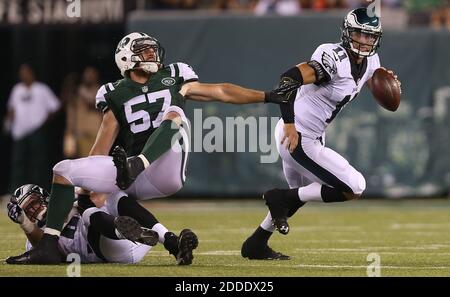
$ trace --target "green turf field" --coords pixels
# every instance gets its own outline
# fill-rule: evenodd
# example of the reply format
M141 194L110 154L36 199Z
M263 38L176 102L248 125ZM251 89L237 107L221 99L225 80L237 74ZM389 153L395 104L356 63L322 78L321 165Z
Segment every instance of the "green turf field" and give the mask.
M241 244L260 222L267 212L262 201L244 201L210 202L205 201L171 202L167 199L146 203L166 226L177 233L184 227L190 227L196 232L200 240L193 265L184 267L177 266L173 257L168 255L161 245L156 246L139 265L122 265L116 264L82 265L81 276L366 276L368 262L367 257L369 253L378 253L381 258L381 276L450 276L450 200L418 200L396 201L364 200L332 205L312 204L307 205L290 220L291 233L285 237L277 233L272 237L271 244L274 249L290 255L293 259L289 261L252 261L244 259L240 256ZM5 264L4 259L8 256L23 252L25 238L18 226L10 222L5 212L0 211L0 276L66 276L66 266L13 266Z

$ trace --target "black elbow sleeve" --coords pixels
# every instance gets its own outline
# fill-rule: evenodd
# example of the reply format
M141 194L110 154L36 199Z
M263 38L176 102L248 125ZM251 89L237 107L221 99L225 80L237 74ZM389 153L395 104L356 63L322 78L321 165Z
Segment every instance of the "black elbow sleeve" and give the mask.
M288 78L292 80L293 80L301 85L303 84L303 78L300 69L296 66L293 67L289 69L281 75L281 80L283 80L283 78Z
M295 118L294 109L294 103L298 88L303 84L303 78L300 70L296 65L286 71L281 76L280 87L284 86L284 88L289 88L289 85L295 86L289 91L284 95L289 97L288 103L280 105L281 115L285 123L294 123Z

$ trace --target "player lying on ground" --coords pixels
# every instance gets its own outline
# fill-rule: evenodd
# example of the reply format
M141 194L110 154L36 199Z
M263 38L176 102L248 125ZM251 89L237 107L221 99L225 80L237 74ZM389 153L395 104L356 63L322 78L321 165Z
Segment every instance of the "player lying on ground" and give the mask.
M128 194L139 199L147 199L170 196L181 189L185 180L185 171L189 148L189 126L183 110L185 98L200 101L217 101L238 104L272 102L281 104L286 102L285 97L280 95L284 90L265 92L247 89L231 84L205 84L198 82L198 77L191 67L184 63L175 63L163 66L164 50L156 39L143 33L130 33L119 42L115 55L116 64L124 78L116 82L103 85L96 96L96 106L104 112L102 123L89 157L73 160L65 160L55 165L53 169L54 174L46 226L43 236L37 247L23 255L24 264L50 264L59 263L57 243L64 221L72 206L75 186L98 193L114 193L122 189ZM198 238L191 230L181 235L180 246L186 259L180 262L189 264L192 257L192 251L198 244ZM108 155L115 140L123 145L123 149L119 147L113 151L114 160ZM138 156L127 160L127 156Z
M79 195L65 221L58 243L58 255L61 262L65 262L67 255L74 253L78 254L82 263L139 263L153 246L157 244L161 236L167 238L164 242L165 248L179 260L185 260L180 257L178 245L179 241L177 236L161 225L151 213L146 210L147 216L140 219L149 222L157 222L153 225L160 225L158 229L159 233L148 228L143 227L131 217L123 215L134 208L142 207L132 198L120 191L110 196L105 206L97 208L86 195ZM43 235L43 230L45 226L49 194L42 188L36 185L28 184L20 187L16 190L7 205L8 215L13 222L19 224L27 237L26 250L28 251L37 246ZM21 264L27 260L25 255L10 257L5 261L9 264ZM161 233L165 228L166 232Z
M242 256L251 259L288 259L290 257L274 251L268 246L268 240L276 228L282 235L289 232L288 218L308 201L339 202L360 198L366 187L365 178L347 160L334 151L324 146L325 140L325 130L345 105L356 97L366 83L370 90L372 75L380 65L379 58L375 51L379 48L382 31L380 19L376 16L369 16L365 7L350 11L344 19L341 43L320 45L313 54L309 62L300 64L290 69L282 75L281 84L297 84L304 85L287 95L294 99L291 104L281 106L282 117L276 126L275 135L278 151L282 159L284 175L291 190L272 189L263 196L270 211L257 229L243 244L241 251ZM394 86L400 88L400 83L395 76Z

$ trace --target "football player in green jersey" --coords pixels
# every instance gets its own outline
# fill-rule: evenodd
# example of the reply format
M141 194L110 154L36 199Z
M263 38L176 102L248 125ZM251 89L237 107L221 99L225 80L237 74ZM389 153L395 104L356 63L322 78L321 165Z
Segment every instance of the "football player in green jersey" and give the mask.
M55 165L53 169L54 174L46 225L43 237L36 248L20 256L20 264L56 264L61 262L57 252L58 240L65 218L72 207L75 185L89 191L103 193L113 193L122 189L127 194L138 199L146 199L169 196L182 188L185 178L185 170L189 145L188 137L189 125L183 110L185 99L201 101L217 101L236 104L259 103L270 102L280 104L287 104L285 94L299 87L291 82L282 83L278 89L267 92L248 89L228 83L216 84L206 84L198 82L198 77L192 68L184 63L163 64L164 56L164 49L156 39L146 34L136 32L126 35L119 43L115 55L116 63L124 78L113 83L107 83L100 88L96 97L96 106L103 111L103 120L89 157L72 160L64 160ZM196 248L198 243L196 235L188 229L175 240L175 246L167 249L175 255L179 264L192 264L192 250ZM139 220L145 209L129 204L129 213L123 214L135 218L143 227L152 228ZM112 157L108 155L116 139L123 147L114 148ZM156 230L164 242L165 228Z

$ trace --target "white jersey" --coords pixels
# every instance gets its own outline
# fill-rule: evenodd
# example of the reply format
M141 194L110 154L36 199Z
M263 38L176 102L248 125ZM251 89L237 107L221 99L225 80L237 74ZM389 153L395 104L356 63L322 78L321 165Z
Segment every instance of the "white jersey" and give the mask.
M310 84L302 86L297 94L294 105L295 119L296 129L304 136L315 139L319 137L323 136L326 128L345 105L356 97L361 90L366 81L371 78L375 70L380 67L380 63L378 54L369 57L363 61L362 67L360 72L352 66L346 50L339 44L322 44L314 52L311 59L317 62L322 66L330 80L319 85L314 84Z
M117 214L117 202L108 208L104 206L100 208L94 207L89 208L81 215L75 206L68 215L68 221L62 231L58 241L60 249L66 256L72 253L77 253L80 257L81 263L99 263L103 262L114 263L139 263L151 249L153 247L127 240L120 240L110 239L102 235L98 239L98 243L93 243L101 254L102 259L94 252L93 247L89 244L88 237L88 231L90 224L90 216L94 213L100 211L109 214L113 213ZM126 194L119 192L110 196L110 199L116 199L115 202ZM26 251L33 249L30 243L27 239L26 246Z
M81 263L99 263L104 261L98 257L94 252L89 245L87 238L87 229L83 222L82 218L79 212L74 207L69 215L70 219L62 231L58 241L60 249L63 253L66 256L72 253L77 253L80 257ZM26 248L27 251L31 249L32 246L27 239Z

